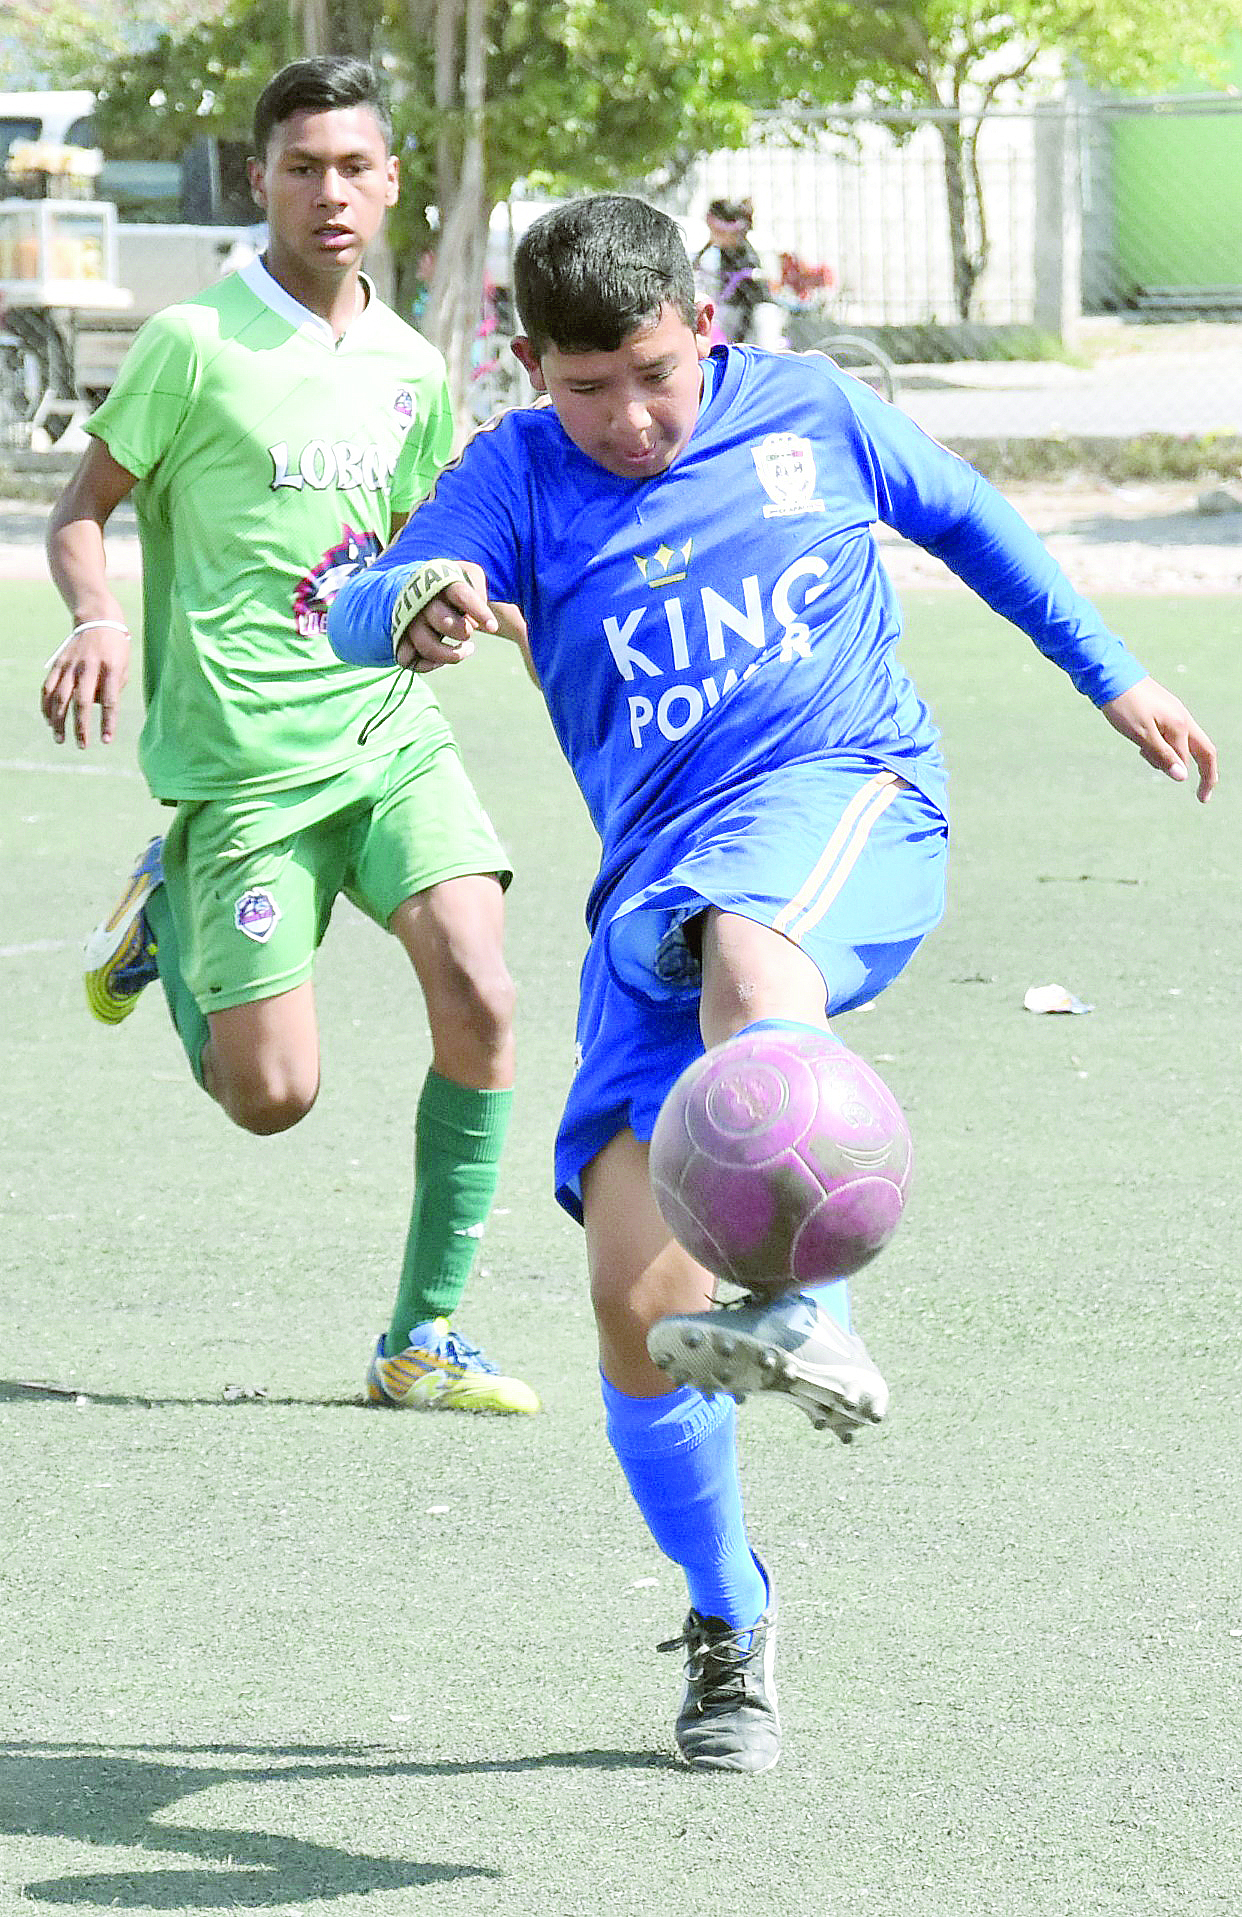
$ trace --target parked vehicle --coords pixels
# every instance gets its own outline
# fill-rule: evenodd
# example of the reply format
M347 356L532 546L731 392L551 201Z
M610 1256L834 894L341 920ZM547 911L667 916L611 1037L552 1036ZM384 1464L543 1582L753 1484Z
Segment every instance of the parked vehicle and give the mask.
M108 217L105 279L127 299L57 305L54 282L45 302L31 299L30 287L5 276L16 271L12 258L0 275L0 408L10 421L39 419L50 428L103 397L138 327L157 310L208 285L257 249L263 232L249 190L243 144L200 136L177 162L116 161L97 146L94 96L88 89L0 93L0 187L13 224L20 200L72 200L64 219L81 227L86 223L86 195L116 211Z

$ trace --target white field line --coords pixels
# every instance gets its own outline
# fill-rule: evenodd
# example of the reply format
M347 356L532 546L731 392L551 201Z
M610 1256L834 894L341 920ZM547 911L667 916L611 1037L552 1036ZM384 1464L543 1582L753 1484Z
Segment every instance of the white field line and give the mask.
M72 942L67 940L41 940L25 944L4 946L0 946L0 960L15 959L58 952L67 949Z
M34 761L23 759L0 760L0 772L112 777L128 780L137 780L140 776L136 770L124 766L85 762L77 759L67 759L60 762Z

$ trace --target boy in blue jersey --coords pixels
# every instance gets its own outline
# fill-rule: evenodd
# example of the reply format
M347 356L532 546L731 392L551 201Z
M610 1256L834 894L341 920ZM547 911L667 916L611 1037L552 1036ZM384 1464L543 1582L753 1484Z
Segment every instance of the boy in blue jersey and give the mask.
M748 1543L737 1480L733 1402L723 1394L772 1384L844 1439L884 1414L888 1391L849 1322L845 1284L713 1310L714 1279L671 1239L649 1188L646 1142L673 1079L702 1050L766 1020L823 1029L829 1016L874 997L901 969L942 912L946 855L945 776L932 719L895 658L901 616L870 531L881 520L936 553L994 608L1022 627L1151 763L1181 781L1195 765L1201 801L1216 782L1215 748L1179 700L1152 680L1066 579L1032 531L980 476L824 358L709 346L711 303L699 299L676 224L630 196L599 195L572 202L533 224L517 250L514 286L524 334L514 346L543 402L507 414L471 442L385 554L347 583L329 614L329 636L342 657L429 670L468 656L476 631L499 631L521 643L603 842L590 899L577 1035L580 1060L556 1143L557 1198L585 1227L609 1438L652 1536L688 1577L686 1692L676 1728L681 1756L695 1768L764 1771L780 1754L773 1667L776 1602L770 1578Z

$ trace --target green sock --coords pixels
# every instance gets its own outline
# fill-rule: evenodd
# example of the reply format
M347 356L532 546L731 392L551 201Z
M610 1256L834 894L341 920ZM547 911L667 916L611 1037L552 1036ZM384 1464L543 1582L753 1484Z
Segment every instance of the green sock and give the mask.
M209 1036L207 1020L187 986L181 973L178 946L173 915L165 887L161 885L151 892L145 904L146 915L157 942L157 962L161 983L173 1024L184 1047L193 1073L200 1087L204 1085L202 1055Z
M410 1329L437 1317L450 1317L461 1299L491 1207L512 1104L512 1090L477 1090L428 1072L416 1116L415 1192L399 1287L386 1342L387 1351L397 1354L408 1345Z

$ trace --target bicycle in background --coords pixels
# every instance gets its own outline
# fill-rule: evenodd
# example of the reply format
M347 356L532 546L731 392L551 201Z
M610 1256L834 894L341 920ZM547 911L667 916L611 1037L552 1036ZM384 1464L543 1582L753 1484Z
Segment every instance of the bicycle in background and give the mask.
M889 402L895 401L899 378L895 361L867 335L839 329L830 323L830 310L835 279L832 269L825 265L809 265L790 252L780 253L781 280L773 290L772 303L784 314L801 321L798 330L806 341L794 350L820 352L831 358L841 369L864 381ZM821 318L824 324L822 333L813 329Z

